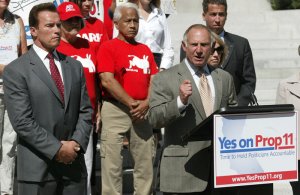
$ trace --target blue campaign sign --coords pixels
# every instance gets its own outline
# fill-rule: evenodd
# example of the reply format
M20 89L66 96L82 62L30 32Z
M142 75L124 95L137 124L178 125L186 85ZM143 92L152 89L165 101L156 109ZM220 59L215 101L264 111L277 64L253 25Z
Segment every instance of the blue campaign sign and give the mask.
M242 185L250 185L266 183L272 183L278 181L293 181L297 180L298 156L297 152L298 146L297 140L298 128L297 120L298 121L297 112L289 112L285 113L277 113L234 115L214 115L215 122L214 129L214 144L215 149L214 153L215 165L215 187L224 187Z

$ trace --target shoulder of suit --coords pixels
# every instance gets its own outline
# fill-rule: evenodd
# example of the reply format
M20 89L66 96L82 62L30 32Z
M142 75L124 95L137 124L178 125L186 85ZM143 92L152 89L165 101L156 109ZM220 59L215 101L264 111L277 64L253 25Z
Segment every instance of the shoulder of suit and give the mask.
M223 77L231 77L230 73L229 73L226 71L220 68L217 68L210 65L207 66L210 66L211 74L214 70L215 71Z
M227 32L226 31L225 36L228 36L232 39L237 42L245 41L249 41L247 39L241 36Z
M30 65L30 63L26 63L26 62L30 62L30 57L28 52L26 52L26 53L14 60L6 66L22 67Z
M79 61L71 57L57 51L58 54L61 61L67 61L67 62L72 64L73 65L81 65Z
M174 74L177 74L178 72L178 66L181 64L176 64L178 65L175 65L161 72L156 73L155 76L156 79L160 77L166 78L167 80L173 78L174 78Z

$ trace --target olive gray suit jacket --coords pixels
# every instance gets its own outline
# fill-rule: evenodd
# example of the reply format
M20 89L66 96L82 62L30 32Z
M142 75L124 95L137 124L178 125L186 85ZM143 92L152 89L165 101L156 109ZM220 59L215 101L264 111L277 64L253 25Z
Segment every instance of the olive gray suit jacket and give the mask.
M92 126L92 117L93 111L87 91L84 73L81 63L61 53L57 52L61 63L64 86L64 94L65 104L62 100L55 83L45 66L32 47L29 51L5 67L3 74L4 84L5 102L11 123L18 136L18 162L17 166L18 176L18 180L37 182L49 181L61 178L68 179L77 179L86 177L87 174L83 154L79 153L75 161L69 165L65 165L54 160L55 155L62 145L60 141L76 140L81 146L81 152L84 153L87 147Z
M157 73L154 77L151 92L150 108L148 115L149 122L156 128L165 128L164 141L164 150L161 161L160 168L160 190L164 192L182 193L195 192L203 192L206 188L210 170L210 141L182 142L181 137L202 122L206 117L199 91L184 60L180 64L162 72ZM226 72L208 65L213 81L215 89L215 96L214 111L220 108L230 106L237 106L236 96L232 76ZM179 89L182 82L187 79L192 82L192 95L189 97L187 109L182 113L179 112L177 101L179 94Z

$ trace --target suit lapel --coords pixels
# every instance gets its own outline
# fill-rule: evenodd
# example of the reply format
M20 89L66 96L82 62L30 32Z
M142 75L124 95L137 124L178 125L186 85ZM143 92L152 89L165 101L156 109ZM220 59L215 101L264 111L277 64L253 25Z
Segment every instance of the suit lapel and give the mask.
M235 44L233 40L227 32L225 32L224 38L226 46L227 44L228 50L228 55L225 61L222 66L222 67L224 70L227 65L232 53L233 53L234 47L235 49Z
M30 56L31 64L34 65L32 69L33 72L44 82L53 93L60 102L63 103L59 92L57 87L52 77L42 61L38 56L32 47L28 52Z
M71 88L72 78L71 72L70 68L71 68L68 62L65 58L65 56L62 56L61 53L57 52L59 56L62 69L63 78L64 82L64 93L65 105L65 109L66 109L69 102Z
M202 102L199 91L190 72L185 63L185 60L184 60L178 65L178 69L179 79L180 83L187 79L191 81L192 85L192 95L189 99L189 100L192 104L195 109L196 107L196 109L202 118L203 120L207 117L206 116Z
M222 95L222 79L221 79L219 74L218 73L218 69L211 67L213 66L208 65L209 70L211 74L213 80L215 91L214 109L214 111L218 110L220 107Z

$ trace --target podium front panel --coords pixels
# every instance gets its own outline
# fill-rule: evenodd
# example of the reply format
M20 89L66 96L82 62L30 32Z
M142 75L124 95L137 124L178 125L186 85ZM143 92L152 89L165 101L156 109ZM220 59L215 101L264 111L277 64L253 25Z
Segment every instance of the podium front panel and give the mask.
M298 145L297 141L298 127L298 113L293 111L291 112L255 113L237 114L214 115L214 130L213 134L214 154L214 187L219 188L248 185L253 185L271 183L285 181L298 181Z

